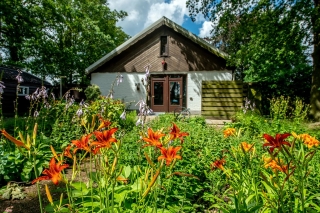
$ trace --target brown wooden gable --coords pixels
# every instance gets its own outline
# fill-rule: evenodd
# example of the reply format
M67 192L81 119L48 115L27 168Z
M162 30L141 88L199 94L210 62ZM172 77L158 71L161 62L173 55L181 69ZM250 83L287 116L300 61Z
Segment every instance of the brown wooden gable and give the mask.
M227 70L225 57L228 56L224 53L219 51L201 39L164 17L153 25L138 35L130 39L122 45L89 67L87 69L87 73L98 72L144 72L147 64L151 65L150 71L157 71L162 72L163 68L162 64L163 58L166 62L165 71L173 72L200 71L223 70ZM168 51L169 55L165 57L160 56L160 40L161 36L168 36Z

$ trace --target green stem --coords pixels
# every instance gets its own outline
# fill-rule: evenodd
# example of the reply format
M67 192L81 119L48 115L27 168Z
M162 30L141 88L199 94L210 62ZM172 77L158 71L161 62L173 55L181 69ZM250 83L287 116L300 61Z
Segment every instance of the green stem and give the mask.
M90 199L91 197L91 210L93 213L93 190L92 179L93 181L92 176L92 156L90 151L90 164L89 166L90 170L89 168L90 174L90 187L91 191L90 189L91 194Z
M171 187L171 179L170 177L168 184L167 189L166 187L165 197L163 205L163 211L161 212L164 212L166 204L168 191ZM170 168L170 174L172 172ZM161 178L160 180L162 180Z
M41 196L39 184L37 181L37 189L39 201L40 209L41 213L43 213L42 201ZM36 163L35 156L33 160L34 162L34 168L35 176L38 177L37 171L36 168Z

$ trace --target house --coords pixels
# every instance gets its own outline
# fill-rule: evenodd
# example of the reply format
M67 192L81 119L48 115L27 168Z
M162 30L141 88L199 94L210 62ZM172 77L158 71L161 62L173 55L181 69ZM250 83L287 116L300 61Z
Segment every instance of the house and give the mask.
M29 112L30 101L26 99L26 96L35 92L37 88L44 86L48 89L50 89L52 84L39 78L31 74L12 67L0 66L0 76L2 76L1 80L4 85L1 101L3 114L9 116L14 114L15 104L18 100L18 113L21 114ZM17 90L18 81L16 77L20 74L23 80L24 81L20 83L18 91Z
M177 24L165 17L163 17L91 65L86 69L86 73L91 77L91 84L95 84L99 86L103 96L107 96L115 79L119 74L123 76L123 83L115 87L113 97L117 99L121 99L125 102L137 102L142 99L145 100L148 96L148 103L152 110L156 112L170 112L179 107L185 107L189 108L192 114L200 114L202 106L202 81L231 81L233 77L233 71L227 67L226 62L227 54L220 51L202 39L191 33ZM145 76L146 71L150 72L149 85L146 87ZM133 110L138 108L134 103L130 105Z

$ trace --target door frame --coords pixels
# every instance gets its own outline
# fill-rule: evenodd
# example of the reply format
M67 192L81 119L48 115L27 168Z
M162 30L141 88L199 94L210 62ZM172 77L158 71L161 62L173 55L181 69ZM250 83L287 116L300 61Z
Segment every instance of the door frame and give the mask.
M154 112L170 112L174 111L175 108L184 106L183 105L183 97L184 93L183 76L179 77L170 77L170 73L161 77L157 76L153 78L151 74L151 85L150 83L151 91L150 90L151 94L150 93L151 98L150 102L151 108ZM180 92L179 103L178 105L174 105L170 103L170 83L173 82L178 82L180 85ZM156 82L161 82L163 86L162 96L163 98L163 104L161 105L157 105L154 103L155 97L155 90L154 83L158 83Z
M161 78L155 78L151 77L151 109L155 112L167 112L168 110L168 98L166 94L168 93L167 88L168 90L168 84L167 77ZM163 100L163 104L161 105L158 104L158 105L154 103L155 99L155 90L154 83L159 83L159 82L163 84L163 90L162 94Z

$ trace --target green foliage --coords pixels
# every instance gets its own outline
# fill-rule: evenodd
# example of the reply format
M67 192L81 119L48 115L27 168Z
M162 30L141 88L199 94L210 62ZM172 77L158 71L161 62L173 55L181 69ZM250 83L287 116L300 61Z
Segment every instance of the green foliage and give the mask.
M20 0L16 1L5 0L0 2L1 24L1 34L0 45L3 49L3 53L0 57L5 64L12 64L27 68L35 74L45 77L67 76L67 83L88 83L85 74L85 69L90 65L125 41L128 37L121 28L116 26L116 22L124 18L127 14L126 12L110 10L106 0L79 1L63 0L54 1L50 0L33 1L29 0L23 1Z
M92 101L98 98L101 94L101 93L100 89L98 85L93 84L93 85L88 86L85 90L84 92L86 96L87 100Z
M2 195L2 198L7 200L11 199L13 200L18 199L22 200L22 199L26 198L26 194L23 192L23 188L17 184L13 183L9 184L8 184Z
M286 119L290 116L288 115L289 109L289 97L285 98L284 96L280 96L279 98L274 98L270 100L270 114L272 118L276 120L281 119Z
M262 95L263 99L262 106L266 104L266 100L275 96L297 96L303 98L304 102L309 102L310 96L304 95L310 93L311 86L312 68L310 58L310 44L304 40L312 40L313 36L309 29L310 29L312 17L312 11L314 8L313 2L309 0L295 1L290 0L272 1L263 1L265 0L251 1L247 0L235 1L230 0L224 1L188 0L187 3L192 18L195 18L200 13L216 24L212 33L212 42L215 46L229 54L228 63L236 69L235 72L237 78L246 82L254 82L256 87ZM319 70L312 74L318 76L319 76ZM264 114L268 110L263 108Z
M297 98L293 101L288 97L281 96L277 98L272 98L270 101L270 113L271 117L275 120L284 119L292 119L296 122L300 122L305 121L308 115L309 109L310 109L309 105L304 103L300 98Z
M25 158L23 155L16 150L10 146L12 144L6 144L4 140L1 140L0 143L0 183L12 181L19 181L20 179L20 174L23 168L23 165Z

